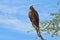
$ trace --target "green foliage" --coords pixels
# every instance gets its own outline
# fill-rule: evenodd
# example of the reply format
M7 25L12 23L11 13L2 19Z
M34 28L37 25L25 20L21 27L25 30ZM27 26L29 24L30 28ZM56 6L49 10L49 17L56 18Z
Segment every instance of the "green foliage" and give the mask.
M46 33L51 34L52 38L54 36L58 36L58 32L60 29L59 22L60 24L60 9L59 12L57 14L53 13L51 13L51 16L55 16L52 20L48 21L41 21L40 23L41 31L43 32L44 31Z

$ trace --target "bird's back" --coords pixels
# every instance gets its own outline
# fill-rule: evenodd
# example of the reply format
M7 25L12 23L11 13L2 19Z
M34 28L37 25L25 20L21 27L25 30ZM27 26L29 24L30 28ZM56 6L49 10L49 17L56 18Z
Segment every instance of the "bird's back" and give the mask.
M32 10L32 8L29 12L29 17L32 23L36 25L36 26L39 25L39 19L38 14L36 10Z

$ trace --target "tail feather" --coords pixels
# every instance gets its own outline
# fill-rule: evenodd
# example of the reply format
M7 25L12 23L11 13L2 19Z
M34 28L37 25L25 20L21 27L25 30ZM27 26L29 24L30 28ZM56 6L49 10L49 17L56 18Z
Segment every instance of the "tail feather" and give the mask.
M38 25L38 27L34 25L33 25L37 33L38 37L42 38L40 39L43 40L45 39L41 36L40 30Z
M36 29L37 31L38 38L39 37L42 39L40 40L44 40L44 39L41 34L40 31L40 29L38 28Z

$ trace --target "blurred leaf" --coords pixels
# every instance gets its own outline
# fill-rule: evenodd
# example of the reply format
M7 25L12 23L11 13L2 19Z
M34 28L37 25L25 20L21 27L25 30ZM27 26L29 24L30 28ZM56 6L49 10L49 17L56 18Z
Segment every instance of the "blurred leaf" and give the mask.
M60 1L58 1L57 4L58 6L60 3Z
M49 15L53 16L57 15L57 13L52 13Z
M30 33L28 32L33 32L35 30L29 30L26 32Z

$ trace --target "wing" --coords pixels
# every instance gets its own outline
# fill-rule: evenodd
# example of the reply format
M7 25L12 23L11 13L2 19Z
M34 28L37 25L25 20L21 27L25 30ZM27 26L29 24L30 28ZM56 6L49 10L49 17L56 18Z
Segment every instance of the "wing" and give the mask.
M31 22L37 26L38 24L39 26L39 16L37 12L38 11L32 10L34 11L29 11L29 17Z
M39 26L39 16L36 10L35 9L35 14L34 12L35 18L35 22L36 26Z
M36 10L35 11L35 16L37 20L38 22L39 20L39 16Z

